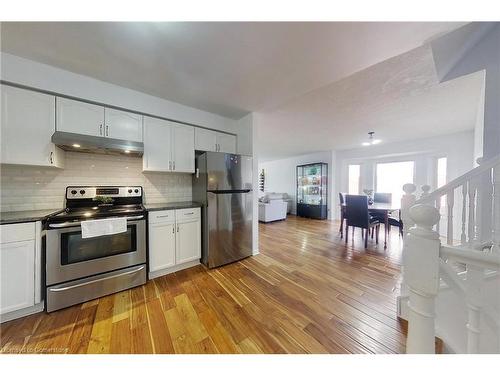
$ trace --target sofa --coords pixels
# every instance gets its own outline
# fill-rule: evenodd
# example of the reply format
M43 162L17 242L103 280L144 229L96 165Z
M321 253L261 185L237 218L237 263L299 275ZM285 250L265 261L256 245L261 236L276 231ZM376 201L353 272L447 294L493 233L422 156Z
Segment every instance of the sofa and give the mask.
M288 194L269 193L259 199L259 221L266 223L269 222L281 220L285 220L287 215L289 205L288 201L284 200L284 196L288 199Z

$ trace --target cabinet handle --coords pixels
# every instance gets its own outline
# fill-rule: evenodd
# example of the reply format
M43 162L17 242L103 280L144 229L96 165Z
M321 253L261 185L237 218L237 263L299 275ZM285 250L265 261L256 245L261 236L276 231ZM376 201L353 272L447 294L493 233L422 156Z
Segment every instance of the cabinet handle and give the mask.
M167 218L170 216L168 214L166 215L155 216L158 218Z
M169 161L169 170L172 170L172 163L173 162Z
M177 225L177 232L179 232L179 225Z
M51 150L49 158L51 166L53 163L53 153Z
M173 170L175 170L175 161L172 162L173 166Z
M109 125L106 125L106 136L109 136Z
M174 224L172 231L173 235L175 232L175 226Z
M102 130L103 126L101 123L99 126L99 135L101 135L102 137L103 133Z

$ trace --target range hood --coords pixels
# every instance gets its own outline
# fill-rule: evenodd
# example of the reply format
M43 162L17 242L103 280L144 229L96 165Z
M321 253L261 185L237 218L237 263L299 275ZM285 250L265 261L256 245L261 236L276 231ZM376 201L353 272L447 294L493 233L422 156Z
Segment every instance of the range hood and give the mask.
M136 156L142 156L144 151L144 144L141 142L128 141L124 140L98 136L92 136L66 132L56 131L52 136L52 142L56 145L65 150L70 151L106 154L121 154Z

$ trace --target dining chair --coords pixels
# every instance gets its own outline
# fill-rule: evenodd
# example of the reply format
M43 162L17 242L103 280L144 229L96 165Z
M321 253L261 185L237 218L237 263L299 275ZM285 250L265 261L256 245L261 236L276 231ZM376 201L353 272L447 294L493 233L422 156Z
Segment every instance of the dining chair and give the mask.
M392 203L392 193L379 193L375 192L374 195L374 202L377 203Z
M341 218L340 230L339 230L341 237L342 239L343 237L343 226L345 219L345 203L344 194L340 192L339 193L339 203Z
M392 193L380 193L376 192L375 194L374 192L374 202L377 203L392 203ZM400 218L396 218L391 216L390 215L388 219L389 223L389 227L387 229L390 233L390 227L395 226L399 228L399 233L402 237L402 222ZM378 219L380 223L384 223L385 219L382 215L375 212L375 213L370 214L373 215L371 216Z
M377 219L370 216L368 208L368 197L364 195L345 195L345 204L346 230L345 241L348 242L348 233L349 227L353 227L353 236L354 234L354 228L358 227L362 229L362 236L364 236L365 244L365 249L367 248L370 229L376 228L376 243L378 244L380 221Z

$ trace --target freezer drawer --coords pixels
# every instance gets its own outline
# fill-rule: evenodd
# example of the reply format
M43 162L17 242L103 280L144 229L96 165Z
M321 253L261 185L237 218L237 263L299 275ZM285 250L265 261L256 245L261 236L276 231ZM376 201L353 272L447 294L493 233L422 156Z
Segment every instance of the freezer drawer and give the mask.
M207 192L208 203L206 214L206 230L208 231L204 248L206 253L203 259L205 263L210 268L219 266L239 260L248 256L252 255L252 192L244 193L215 193Z

